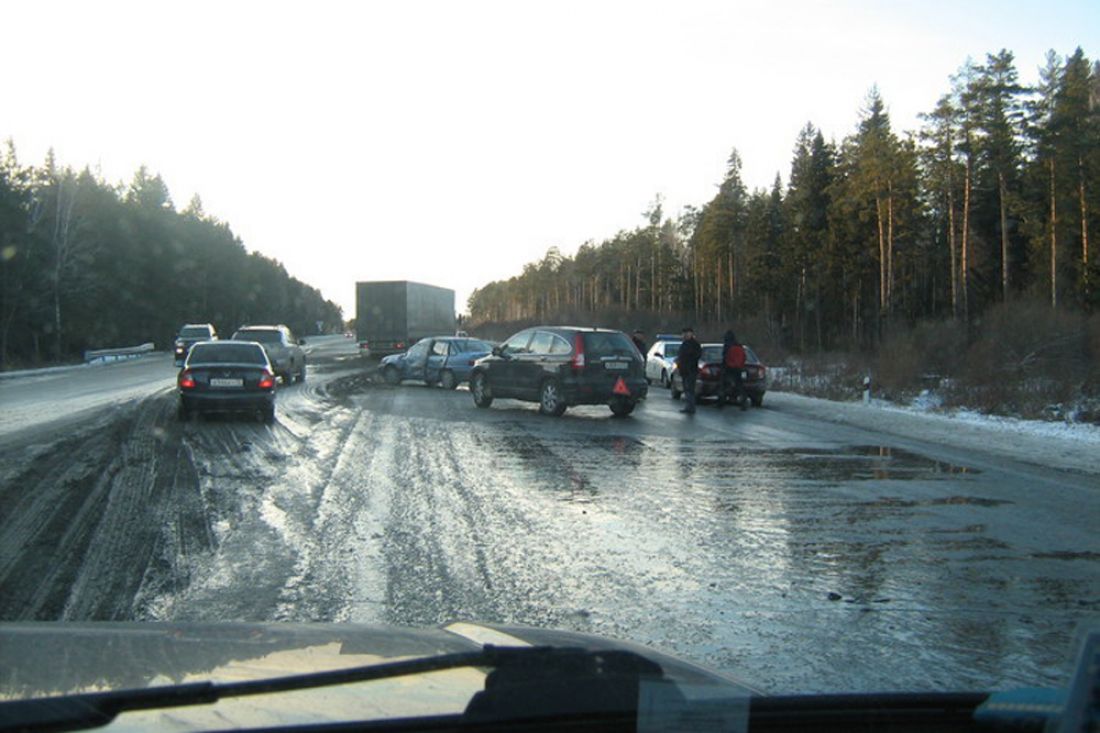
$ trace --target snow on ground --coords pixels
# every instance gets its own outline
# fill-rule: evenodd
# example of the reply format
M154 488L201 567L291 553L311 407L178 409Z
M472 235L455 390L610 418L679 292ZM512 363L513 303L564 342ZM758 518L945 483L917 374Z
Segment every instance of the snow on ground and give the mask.
M913 405L903 406L877 399L868 404L856 401L838 402L790 393L791 392L768 392L767 404L778 409L791 409L823 419L905 438L940 443L964 450L978 450L1033 464L1084 473L1100 474L1100 426L1082 423L1053 422L992 416L965 410L943 413L927 411L937 406L934 399L918 399Z

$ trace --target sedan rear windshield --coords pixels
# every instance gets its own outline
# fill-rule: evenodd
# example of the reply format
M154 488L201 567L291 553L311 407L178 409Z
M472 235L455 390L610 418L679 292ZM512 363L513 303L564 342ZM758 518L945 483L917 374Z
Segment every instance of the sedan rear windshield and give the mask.
M179 336L182 338L209 338L211 335L211 330L207 327L195 326L197 327L185 327L181 329Z
M258 330L251 330L239 331L234 335L233 340L244 341L254 341L266 344L280 344L282 340L280 331L274 330Z
M198 344L192 350L188 361L189 365L202 364L225 364L229 363L244 364L254 364L260 366L266 366L266 357L261 347L248 344L239 344L220 343L216 344Z
M701 361L709 363L722 361L722 346L703 346Z
M610 356L632 357L636 355L636 350L632 341L624 333L611 331L612 332L594 332L584 333L585 354L590 358L598 358Z

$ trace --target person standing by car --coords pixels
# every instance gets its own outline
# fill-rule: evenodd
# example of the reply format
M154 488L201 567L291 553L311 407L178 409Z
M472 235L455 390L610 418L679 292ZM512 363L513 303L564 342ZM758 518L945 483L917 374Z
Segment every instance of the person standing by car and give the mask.
M744 390L742 375L746 360L745 350L738 340L734 332L730 329L726 331L724 338L722 369L722 388L718 403L719 408L729 400L731 393L743 411L747 409L747 396Z
M685 326L682 331L683 339L677 357L677 369L681 376L686 404L681 413L694 414L696 410L695 402L696 396L696 382L698 371L698 362L702 355L702 349L700 343L696 340L693 328L689 326Z
M723 345L721 355L720 387L717 402L717 407L722 408L728 400L729 396L729 388L730 376L728 367L726 365L726 357L731 347L736 341L736 337L732 329L727 329L723 337Z
M643 338L644 332L639 328L634 330L632 337L632 341L644 359L649 348Z

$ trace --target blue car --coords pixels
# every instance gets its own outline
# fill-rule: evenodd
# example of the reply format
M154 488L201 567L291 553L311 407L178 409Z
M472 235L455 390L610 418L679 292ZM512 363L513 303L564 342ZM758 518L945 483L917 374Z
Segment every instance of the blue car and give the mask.
M397 385L406 380L422 381L430 385L437 384L446 389L454 389L460 383L468 381L470 373L475 361L491 353L494 344L480 339L457 337L427 337L418 341L405 353L386 356L380 361L379 370L387 384Z

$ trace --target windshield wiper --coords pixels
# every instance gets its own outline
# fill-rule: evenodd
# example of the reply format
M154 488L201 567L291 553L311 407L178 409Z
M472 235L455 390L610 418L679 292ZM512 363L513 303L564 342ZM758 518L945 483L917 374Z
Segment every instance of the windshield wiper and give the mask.
M119 714L125 712L210 704L222 699L283 692L386 679L466 667L488 667L497 669L554 670L558 679L569 679L565 675L582 673L586 670L621 669L630 668L660 677L661 667L639 655L622 651L593 651L568 647L504 647L486 645L480 650L320 672L233 683L200 682L158 687L38 698L0 703L0 733L84 730L108 724ZM485 687L507 685L515 676L491 676ZM498 695L482 698L482 706L491 711L497 703Z
M234 683L199 682L169 686L0 702L0 733L81 730L105 725L124 712L210 704L223 699L371 681L466 667L491 668L482 690L473 695L463 714L305 726L311 730L602 730L681 729L704 730L970 730L987 729L1043 730L1052 719L1068 725L1059 730L1087 730L1098 721L1094 699L1090 697L1100 665L1100 637L1090 639L1068 698L1036 697L1036 691L1010 692L843 694L792 696L745 696L740 690L705 699L687 699L693 687L682 688L665 676L661 665L639 654L623 650L591 650L569 647L502 647L487 645L479 650L321 672ZM267 730L301 730L297 726Z

